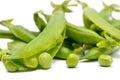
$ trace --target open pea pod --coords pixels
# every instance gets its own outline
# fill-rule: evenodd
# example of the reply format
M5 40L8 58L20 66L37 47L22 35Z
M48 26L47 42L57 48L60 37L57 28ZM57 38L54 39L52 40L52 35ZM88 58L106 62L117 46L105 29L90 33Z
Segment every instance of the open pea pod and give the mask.
M51 17L49 22L48 23L46 27L41 34L40 34L34 39L26 45L23 47L17 50L13 50L8 53L12 53L12 55L8 56L8 59L16 59L27 58L35 55L44 51L48 51L49 50L55 46L60 37L60 36L64 30L66 26L66 23L63 10L59 9L55 11Z

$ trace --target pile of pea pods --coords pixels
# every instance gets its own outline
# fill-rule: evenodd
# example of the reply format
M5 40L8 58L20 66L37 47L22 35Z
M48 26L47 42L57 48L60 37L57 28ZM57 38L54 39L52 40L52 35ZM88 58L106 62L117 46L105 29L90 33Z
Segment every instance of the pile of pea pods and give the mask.
M115 53L115 51L119 48L120 44L120 35L119 37L120 31L120 20L113 18L112 13L113 12L120 12L120 10L119 5L115 4L107 5L103 3L104 8L99 12L98 12L94 9L90 7L85 3L78 0L76 0L76 4L69 4L70 0L65 0L64 2L60 4L56 4L53 2L50 3L53 8L52 14L47 14L40 10L35 12L34 11L33 17L34 23L35 21L36 26L39 30L39 32L31 31L20 25L15 25L12 23L13 19L3 20L0 21L0 25L1 25L8 28L8 30L0 30L0 38L10 39L13 41L8 42L7 45L7 49L0 49L0 59L3 63L8 72L9 72L30 71L38 69L49 69L52 65L54 59L66 60L67 67L70 68L75 68L81 60L82 61L98 61L101 67L108 67L112 65L112 58L111 54ZM68 8L71 6L75 7L78 6L82 6L83 12L83 18L84 26L77 26L67 21L65 17L65 13L69 13L74 12L70 9ZM42 18L39 14L43 15L45 19Z

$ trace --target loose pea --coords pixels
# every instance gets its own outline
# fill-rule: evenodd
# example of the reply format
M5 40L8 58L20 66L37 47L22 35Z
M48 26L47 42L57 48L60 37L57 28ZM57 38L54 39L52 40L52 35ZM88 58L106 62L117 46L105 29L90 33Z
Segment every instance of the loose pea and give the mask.
M106 54L102 54L101 56L100 54L98 61L100 65L101 66L105 67L109 67L112 63L112 57Z
M79 56L75 54L70 54L67 58L66 63L69 68L73 68L77 66L79 61Z
M30 68L36 68L38 66L38 62L37 58L33 57L31 58L26 58L23 60L25 65L26 66Z
M38 61L39 59L39 64L43 69L47 69L51 67L52 62L52 58L51 55L45 52L40 55Z

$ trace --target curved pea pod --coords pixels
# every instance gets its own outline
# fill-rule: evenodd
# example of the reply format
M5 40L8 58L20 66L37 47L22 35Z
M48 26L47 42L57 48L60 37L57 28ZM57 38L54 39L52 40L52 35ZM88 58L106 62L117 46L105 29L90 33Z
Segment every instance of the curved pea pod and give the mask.
M46 26L46 24L43 19L39 16L39 13L41 13L41 11L38 11L34 13L33 16L34 21L37 27L40 31L44 31L43 30Z
M112 25L114 25L112 26L120 30L120 20L113 20L115 19L111 20L108 22Z
M99 48L95 47L91 49L86 53L87 54L79 59L81 59L94 60L98 59L98 58L102 53L103 55L103 50Z
M50 20L45 28L41 33L42 34L40 34L34 39L26 45L20 49L16 50L13 50L9 52L9 53L13 54L9 56L8 59L16 59L27 58L35 55L44 51L47 51L51 49L56 45L58 44L56 44L64 30L66 26L66 20L65 22L64 12L61 10L56 10L51 17Z
M15 36L21 40L26 41L24 42L28 42L35 38L35 35L31 34L33 33L31 32L25 28L20 25L15 25L11 24L11 20L10 22L11 19L7 20L0 21L0 24L9 28L9 29L14 35Z
M79 27L69 23L67 23L67 27L66 32L67 36L72 39L79 43L93 44L94 45L98 42L104 39L104 38L98 35L98 34L91 30L81 27Z
M57 42L57 45L53 48L47 51L51 56L53 59L61 47L65 38L66 34L66 29L65 29Z
M9 50L17 49L18 48L22 47L26 45L26 43L18 40L14 40L16 41L8 42L7 45Z
M110 35L118 40L120 40L120 37L118 35L120 34L120 30L119 30L115 28L109 23L100 16L94 9L87 7L85 8L84 9L84 15L85 15L96 25L101 29L107 33L107 34L111 34ZM94 15L94 16L93 17L93 15Z
M69 54L73 53L72 52L69 48L62 46L59 50L55 57L55 58L64 59L68 59L66 58L70 55Z
M93 23L83 14L83 18L84 26L89 29L90 27Z
M86 54L86 55L80 58L81 59L93 60L97 60L100 55L105 54L109 54L109 55L113 53L119 49L115 47L107 48L103 48L93 47L95 48L91 48Z
M15 39L13 40L17 39L20 40L14 36L10 31L4 30L0 30L0 38L11 39Z

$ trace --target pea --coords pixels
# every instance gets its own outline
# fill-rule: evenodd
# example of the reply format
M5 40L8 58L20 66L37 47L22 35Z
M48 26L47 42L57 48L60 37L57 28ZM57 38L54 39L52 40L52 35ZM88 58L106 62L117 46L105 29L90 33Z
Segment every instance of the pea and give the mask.
M9 61L7 61L4 63L6 68L9 72L14 72L18 70L18 67L17 67L12 63Z
M52 58L51 55L45 52L40 55L38 61L39 59L39 64L43 69L47 69L51 67L52 62Z
M111 65L113 60L112 61L112 57L106 54L103 54L99 56L98 61L100 65L101 66L105 67L109 67Z
M38 66L38 62L37 58L33 57L31 58L25 58L24 61L25 66L29 67L30 68L36 68Z
M79 61L79 56L75 54L70 54L67 58L66 63L69 68L73 68L77 66Z

